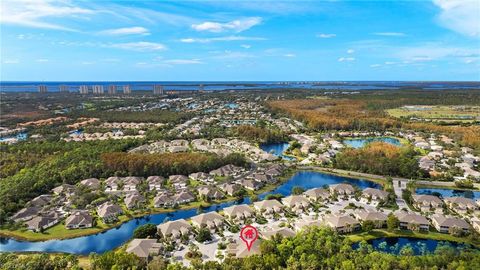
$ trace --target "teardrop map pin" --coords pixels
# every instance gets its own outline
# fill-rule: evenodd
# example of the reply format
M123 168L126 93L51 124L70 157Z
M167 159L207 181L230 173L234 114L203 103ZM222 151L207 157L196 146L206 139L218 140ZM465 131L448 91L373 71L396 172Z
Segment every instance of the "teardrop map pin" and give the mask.
M258 232L256 228L250 225L247 225L243 227L240 233L240 237L246 244L248 250L249 252L254 242L257 240L258 236Z

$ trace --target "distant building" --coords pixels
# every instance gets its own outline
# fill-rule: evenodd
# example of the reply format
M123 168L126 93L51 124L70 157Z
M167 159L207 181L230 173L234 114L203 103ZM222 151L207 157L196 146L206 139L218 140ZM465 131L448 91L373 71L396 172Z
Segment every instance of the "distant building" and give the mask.
M116 85L109 85L108 88L108 94L116 94L117 90L117 89Z
M69 88L71 88L67 85L60 85L59 87L59 91L62 92L69 92Z
M130 85L124 85L123 88L123 93L126 94L131 94L131 89Z
M80 94L87 94L89 93L89 89L87 85L81 85L79 89Z
M164 90L162 85L154 85L153 92L153 94L158 95L162 95L164 94Z
M104 87L101 85L94 85L93 88L93 93L96 94L103 94L104 92Z
M41 93L47 93L48 91L47 86L45 85L39 85L38 88L38 92Z

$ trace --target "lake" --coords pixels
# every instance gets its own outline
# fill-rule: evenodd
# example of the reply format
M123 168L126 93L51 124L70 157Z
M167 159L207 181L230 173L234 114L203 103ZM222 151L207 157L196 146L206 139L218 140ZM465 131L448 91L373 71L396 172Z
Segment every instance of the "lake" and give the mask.
M285 151L289 148L290 144L286 142L280 142L278 143L268 143L260 144L260 148L266 152L271 153L276 156L281 157L286 160L295 160L295 158L293 157L288 156L284 155L284 151Z
M420 255L434 252L438 247L443 246L449 246L458 249L466 248L471 246L460 243L453 242L447 241L440 241L429 239L412 238L404 237L392 237L388 238L379 238L367 241L368 244L372 245L375 250L388 253L395 254L399 254L402 248L409 246L412 248L415 255ZM359 248L359 243L355 243L352 248L356 249Z
M359 148L363 147L367 144L373 142L383 142L391 144L397 146L401 146L401 144L399 140L395 138L389 137L372 137L370 138L359 138L349 139L343 140L343 143L350 147L355 148Z
M480 197L480 191L464 190L451 189L433 188L417 188L416 191L417 194L423 194L432 195L432 193L439 193L443 198L448 197L453 197L457 196L462 197L473 199L479 199Z
M98 234L62 240L52 240L40 242L35 242L19 241L7 238L0 238L0 252L13 251L61 252L87 255L92 252L101 253L115 248L121 245L133 237L133 231L139 226L148 223L160 224L168 220L187 219L202 212L217 211L234 204L250 203L249 197L245 199L213 205L203 209L198 209L178 210L170 213L154 214L141 218L131 220L117 227ZM308 189L328 185L342 183L349 183L357 186L362 189L369 187L382 188L379 184L365 180L349 178L310 171L301 171L292 176L290 179L273 190L259 195L258 198L263 199L267 194L280 193L286 196L290 195L293 187L298 186Z

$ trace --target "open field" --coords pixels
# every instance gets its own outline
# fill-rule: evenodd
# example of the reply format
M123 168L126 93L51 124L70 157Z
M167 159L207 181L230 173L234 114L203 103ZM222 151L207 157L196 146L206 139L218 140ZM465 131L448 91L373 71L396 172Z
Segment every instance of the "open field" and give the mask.
M466 123L478 121L480 120L480 106L433 106L407 105L399 108L389 109L387 111L389 115L398 118L407 118L413 120L435 121L456 122L458 121Z

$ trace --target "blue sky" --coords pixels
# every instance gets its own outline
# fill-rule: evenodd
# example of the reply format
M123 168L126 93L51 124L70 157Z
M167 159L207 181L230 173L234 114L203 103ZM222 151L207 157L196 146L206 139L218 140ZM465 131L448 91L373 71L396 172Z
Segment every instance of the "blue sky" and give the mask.
M89 80L227 81L234 80L267 81L304 80L480 80L480 2L464 0L402 1L202 1L81 1L56 0L1 0L1 27L0 80L36 81Z

